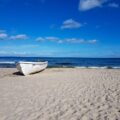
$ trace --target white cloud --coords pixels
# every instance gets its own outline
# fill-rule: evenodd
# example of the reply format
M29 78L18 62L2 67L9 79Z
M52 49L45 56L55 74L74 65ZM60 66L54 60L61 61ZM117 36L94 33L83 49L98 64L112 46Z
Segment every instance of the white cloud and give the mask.
M45 38L41 37L39 37L35 39L37 40L35 41L44 42L45 40Z
M96 7L101 7L103 3L107 1L108 0L80 0L79 5L79 10L84 11L92 9Z
M83 25L82 24L72 19L67 19L69 20L65 20L63 23L61 27L61 29L72 29L79 28Z
M46 40L53 41L58 41L59 39L59 38L51 36L52 37L45 37Z
M67 43L71 43L84 44L94 44L98 41L96 40L87 40L75 38L68 38L70 39L66 39L65 42Z
M24 40L28 38L29 37L25 34L11 35L11 36L6 33L5 34L5 30L0 30L0 40Z
M115 3L109 3L108 5L109 7L118 8L119 6L119 4Z
M5 33L0 33L0 40L3 40L7 38L9 36Z
M23 57L24 56L29 56L32 55L28 52L22 52L24 51L20 52L10 51L12 50L8 51L0 51L0 56L19 56Z
M59 40L59 38L51 36L47 36L49 37L40 37L36 38L36 41L43 42L48 41L55 42Z
M79 44L94 44L98 41L94 39L92 40L87 40L76 38L67 38L63 39L56 37L43 37L45 38L41 37L39 37L35 40L41 42L47 41L54 42L61 44L64 43Z
M28 36L24 34L18 34L20 35L10 36L11 41L12 40L24 40L28 38Z
M84 43L85 41L86 40L75 38L69 38L65 40L65 42L70 43Z
M57 43L61 44L65 42L63 40L59 40L58 39Z
M97 42L96 38L95 40L88 40L88 44L89 43L93 44Z

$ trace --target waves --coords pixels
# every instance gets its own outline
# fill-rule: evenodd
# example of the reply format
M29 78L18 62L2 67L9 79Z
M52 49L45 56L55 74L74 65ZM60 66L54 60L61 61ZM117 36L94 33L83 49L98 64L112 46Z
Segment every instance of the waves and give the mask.
M86 69L84 68L93 69L120 69L120 66L105 66L101 67L97 66L89 66L91 67L85 66L77 66L74 68Z
M38 60L41 61L48 61L48 66L49 68L53 67L72 68L79 68L83 69L81 68L96 69L120 69L120 58L115 58L117 59L113 58L51 58L41 57L43 58L36 57L38 58L34 57L0 57L0 68L14 68L16 67L15 64L17 61L27 61L29 62L33 61L34 62Z
M16 66L15 67L15 62L13 61L0 61L0 68L15 68Z
M0 64L15 64L15 62L11 61L1 61Z

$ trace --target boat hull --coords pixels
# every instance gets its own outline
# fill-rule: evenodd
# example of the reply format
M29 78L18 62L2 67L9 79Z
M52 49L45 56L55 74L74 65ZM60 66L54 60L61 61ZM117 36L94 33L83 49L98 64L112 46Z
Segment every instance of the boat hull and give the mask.
M39 72L45 69L46 69L46 68L48 64L48 62L17 62L16 65L16 67L20 72L21 73L24 75L27 75Z

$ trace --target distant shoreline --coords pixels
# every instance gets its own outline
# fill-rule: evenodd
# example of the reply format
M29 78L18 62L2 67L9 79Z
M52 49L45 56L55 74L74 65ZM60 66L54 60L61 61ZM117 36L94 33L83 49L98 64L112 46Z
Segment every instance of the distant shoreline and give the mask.
M46 67L50 69L51 68L70 68L83 69L120 69L120 67L108 67L110 66L101 67L93 66L91 67L81 66L82 67L78 66L74 67L76 66L52 66L48 67L50 66ZM0 69L5 68L13 68L13 69L17 67L15 66L7 66L9 67L5 66L7 67L0 67Z

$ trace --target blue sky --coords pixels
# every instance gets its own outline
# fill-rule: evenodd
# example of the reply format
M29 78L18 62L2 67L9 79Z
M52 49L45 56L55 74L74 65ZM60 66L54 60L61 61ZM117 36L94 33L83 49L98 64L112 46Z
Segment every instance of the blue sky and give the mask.
M0 56L36 56L57 57L120 57L120 0L0 0Z

